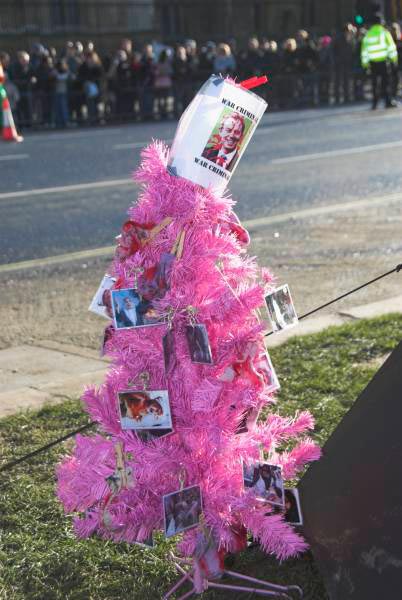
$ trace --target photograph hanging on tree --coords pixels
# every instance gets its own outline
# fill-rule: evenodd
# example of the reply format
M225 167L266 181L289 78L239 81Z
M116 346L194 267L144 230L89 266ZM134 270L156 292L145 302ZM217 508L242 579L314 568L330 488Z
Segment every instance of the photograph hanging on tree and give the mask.
M197 324L186 326L186 334L191 360L194 363L207 364L211 364L213 363L207 330L205 324Z
M111 289L117 279L107 274L105 274L89 306L88 310L103 317L108 318L113 318L113 315L111 303Z
M148 391L140 390L126 390L118 393L121 426L123 430L128 429L132 430L143 429L168 429L172 428L172 424L169 398L167 390Z
M111 294L112 300L112 305L114 321L116 329L126 329L160 324L160 320L153 307L151 302L141 297L137 290L133 288L128 289L112 290Z
M224 561L225 552L224 548L219 548L218 544L214 536L212 531L202 527L202 530L197 533L195 553L194 554L195 561L202 575L207 579L217 579L222 577L225 568Z
M286 283L269 294L265 296L265 300L271 325L274 332L277 332L295 326L298 322L298 317L290 293L289 287Z
M209 139L202 153L202 156L227 171L232 171L240 157L241 149L247 138L250 128L253 123L250 119L229 108L225 107L219 116Z
M166 537L171 537L181 532L194 527L199 524L202 507L201 490L199 485L194 485L172 493L163 496L164 524L165 533Z
M176 258L174 254L165 252L161 256L158 264L145 270L139 284L142 297L147 300L162 299L170 288L170 278L173 264Z
M264 380L266 386L265 391L268 393L272 393L280 389L280 384L275 370L272 364L272 362L268 353L264 352L256 364L256 369L262 376Z
M256 499L266 502L275 506L279 506L284 507L284 487L281 467L264 463L255 463L247 466L243 461L243 465L244 487L252 489Z
M285 488L284 492L285 496L285 512L284 510L285 521L293 525L303 525L303 519L300 502L299 491L295 488Z
M173 330L169 329L163 337L162 340L164 361L165 373L168 374L172 371L176 364L175 343Z

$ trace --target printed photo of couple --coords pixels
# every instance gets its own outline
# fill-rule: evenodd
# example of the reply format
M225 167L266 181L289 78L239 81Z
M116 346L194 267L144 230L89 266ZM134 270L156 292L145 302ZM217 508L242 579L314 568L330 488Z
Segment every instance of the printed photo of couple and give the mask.
M280 331L296 325L298 322L298 318L293 303L288 285L285 284L265 297L269 318L274 332Z
M111 303L111 289L116 280L115 278L107 274L105 274L90 304L88 310L103 317L108 318L113 318L112 308Z
M121 426L123 430L135 430L172 429L172 423L169 399L167 390L150 391L138 390L127 390L118 392L119 407Z
M116 329L125 329L159 324L160 320L152 306L151 301L143 299L136 289L111 290L111 298L114 321Z
M226 106L220 115L208 141L202 153L203 157L214 163L218 166L230 172L234 169L240 157L242 148L251 131L252 121L239 113Z
M200 520L202 509L201 491L199 486L195 485L173 493L163 496L164 520L166 537L171 537L181 532L191 528L197 526Z
M246 465L243 461L243 467L244 487L252 489L256 499L266 502L274 506L284 507L285 498L284 493L284 487L281 467L264 463L257 463L250 465Z

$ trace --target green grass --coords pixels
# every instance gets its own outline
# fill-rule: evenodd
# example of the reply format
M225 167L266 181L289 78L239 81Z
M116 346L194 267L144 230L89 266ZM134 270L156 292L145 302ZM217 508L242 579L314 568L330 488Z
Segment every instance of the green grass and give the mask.
M74 539L70 517L65 517L54 495L54 465L71 444L68 442L15 467L12 471L0 474L0 600L70 600L159 599L177 577L165 556L171 544L160 536L157 548L151 551L134 546L105 542L96 538L81 541ZM277 410L283 414L293 414L297 410L309 409L316 418L315 438L323 444L344 414L367 384L377 369L376 361L391 351L402 338L402 316L393 315L377 319L364 321L326 330L319 334L291 340L270 352L282 386ZM70 401L35 412L25 412L0 420L0 449L1 465L82 425L86 420L79 403ZM275 582L300 584L303 588L306 600L325 600L326 596L320 576L310 554L281 564L254 548L231 559L231 568ZM233 593L205 593L207 599L238 598Z

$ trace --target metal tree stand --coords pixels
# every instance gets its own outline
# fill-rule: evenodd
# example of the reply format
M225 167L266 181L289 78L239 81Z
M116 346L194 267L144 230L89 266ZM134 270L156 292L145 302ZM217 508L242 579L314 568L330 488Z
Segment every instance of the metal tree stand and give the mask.
M237 592L252 593L267 597L285 600L295 600L294 593L299 600L303 598L303 593L300 587L294 585L288 586L282 586L274 584L251 577L232 571L224 570L223 574L249 582L254 585L249 587L218 583L204 578L200 574L191 560L179 558L170 552L170 557L177 570L182 576L172 588L163 596L163 600L167 600L186 583L189 582L193 584L192 589L181 596L176 600L184 600L192 596L201 594L209 588L229 590Z

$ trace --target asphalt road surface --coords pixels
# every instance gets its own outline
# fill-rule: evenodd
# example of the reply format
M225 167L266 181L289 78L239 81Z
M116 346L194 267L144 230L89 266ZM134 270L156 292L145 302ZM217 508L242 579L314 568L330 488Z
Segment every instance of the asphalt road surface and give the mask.
M136 198L137 190L129 178L139 162L141 148L153 139L172 140L176 126L174 122L156 123L27 135L24 143L18 145L0 144L1 189L0 194L0 264L7 264L104 247L113 245L128 208ZM352 207L354 202L400 192L402 180L402 113L401 109L370 111L364 106L268 114L264 116L233 177L230 188L237 203L236 211L242 220L270 218L275 215L350 202Z
M230 189L237 202L236 210L251 233L250 255L257 255L259 265L271 268L279 283L289 283L297 311L301 314L402 263L402 111L398 109L372 112L365 106L271 114L265 116L233 176ZM110 263L116 236L138 191L130 177L139 161L141 148L153 138L171 140L177 124L169 122L29 135L20 145L0 144L1 191L0 198L0 347L56 343L98 349L106 321L88 311L88 305ZM332 312L365 303L396 297L402 293L401 273L385 278L325 310Z

